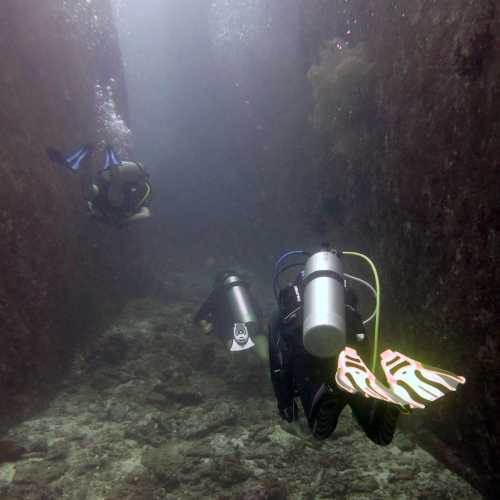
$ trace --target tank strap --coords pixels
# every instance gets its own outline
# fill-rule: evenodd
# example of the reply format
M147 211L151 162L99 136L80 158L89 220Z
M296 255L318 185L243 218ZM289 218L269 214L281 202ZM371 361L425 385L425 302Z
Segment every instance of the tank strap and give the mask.
M330 270L319 270L313 272L307 276L304 280L303 285L304 286L314 279L320 277L330 277L338 281L343 285L344 285L344 277L340 274L334 271Z

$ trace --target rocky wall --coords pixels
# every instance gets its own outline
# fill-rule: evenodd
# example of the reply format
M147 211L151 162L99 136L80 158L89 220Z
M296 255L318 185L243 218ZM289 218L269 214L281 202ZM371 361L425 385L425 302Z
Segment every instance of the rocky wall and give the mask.
M48 2L33 0L3 0L0 12L0 52L2 56L0 79L0 343L0 429L12 419L38 407L52 384L71 361L71 352L85 334L94 333L101 321L107 319L130 288L129 271L140 249L127 230L119 231L101 227L87 217L82 191L89 174L87 170L81 176L50 163L44 151L48 145L68 151L79 143L111 140L102 94L96 88L113 87L112 111L126 117L126 99L122 73L122 64L109 3L105 1L52 0Z
M303 6L303 28L305 49L311 63L308 75L314 100L310 123L316 135L310 166L317 178L307 201L319 231L345 246L354 245L372 255L380 267L383 296L383 342L437 366L453 370L467 376L467 383L459 392L408 421L415 430L429 429L433 434L433 450L443 456L489 496L498 498L500 425L499 366L500 345L496 320L500 274L497 262L500 249L500 205L497 198L500 179L500 103L499 12L493 0L408 0L395 2L370 0L306 1Z

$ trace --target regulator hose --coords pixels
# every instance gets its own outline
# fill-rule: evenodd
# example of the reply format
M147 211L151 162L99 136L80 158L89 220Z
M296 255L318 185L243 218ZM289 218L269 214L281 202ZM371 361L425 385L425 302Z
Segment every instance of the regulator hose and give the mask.
M358 277L351 275L347 273L344 273L345 278L352 280L364 285L366 287L371 291L375 298L376 298L377 294L375 288L368 282ZM368 317L367 319L363 320L363 324L365 325L372 321L376 314L376 307Z
M379 334L380 308L380 287L378 274L375 266L371 259L362 253L349 251L341 251L343 255L360 257L366 261L370 266L374 276L375 284L375 292L376 290L375 298L376 300L375 315L374 336L371 365L371 371L375 373L377 365L378 352Z
M282 264L291 256L308 256L312 255L310 253L303 250L294 250L292 251L288 251L279 257L275 264L274 274L273 279L273 290L276 300L278 300L278 293L279 295L278 286L279 275L287 269L294 266L293 264L289 266L282 268Z

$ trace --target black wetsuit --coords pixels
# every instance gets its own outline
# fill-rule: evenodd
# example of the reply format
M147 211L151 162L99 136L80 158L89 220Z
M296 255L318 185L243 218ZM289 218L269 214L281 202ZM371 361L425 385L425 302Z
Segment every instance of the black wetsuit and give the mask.
M318 358L309 354L304 347L302 339L302 310L298 309L291 319L289 311L275 312L269 324L269 349L271 377L281 417L289 421L296 419L298 409L293 398L299 397L313 435L318 439L327 439L335 429L340 414L346 405L350 406L356 419L370 439L377 444L386 445L392 441L400 411L398 407L373 398L367 398L360 394L352 395L338 388L334 380L337 363L337 358ZM346 343L357 350L361 357L367 358L369 347L361 317L354 307L346 305ZM356 334L365 336L363 341L357 339Z
M103 175L97 175L95 182L99 189L99 194L93 202L93 206L104 216L114 218L126 218L138 212L142 207L151 205L151 186L145 178L135 182L124 183L123 188L123 202L118 208L110 204L108 192L110 188L110 183L101 176Z

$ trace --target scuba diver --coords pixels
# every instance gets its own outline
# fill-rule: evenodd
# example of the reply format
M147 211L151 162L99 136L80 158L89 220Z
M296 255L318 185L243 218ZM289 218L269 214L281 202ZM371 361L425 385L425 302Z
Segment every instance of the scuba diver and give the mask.
M302 251L287 252L277 261L273 286L279 307L270 321L268 339L271 377L280 416L289 423L299 419L299 407L296 400L300 400L309 428L316 439L325 440L335 431L341 411L349 404L355 418L369 439L380 445L388 445L393 439L399 415L417 408L423 409L427 403L438 399L465 382L465 378L439 369L428 367L400 353L388 350L381 354L381 363L389 388L375 377L379 323L379 286L375 267L369 258L356 252L337 252L324 245L322 250L313 254ZM375 275L376 287L361 279L343 272L341 255L360 256L369 262ZM363 321L357 309L358 298L346 280L358 282L369 288L376 297L376 307L370 317ZM297 266L303 267L294 281L279 290L279 279L283 272ZM368 337L364 325L375 319L374 339ZM301 256L303 261L284 265L291 256ZM371 356L371 371L363 362Z
M109 224L121 227L130 223L150 218L151 186L149 182L149 176L140 162L120 160L113 148L108 145L105 149L105 156L102 168L94 177L86 193L87 205L91 216ZM80 170L82 161L92 153L93 147L88 144L82 146L65 156L60 152L52 148L47 148L47 154L52 161L75 172Z
M206 334L214 332L216 336L226 343L230 351L234 352L247 350L255 346L255 337L260 335L260 314L259 309L249 289L248 283L233 271L224 271L218 273L215 278L214 288L194 317L194 322L200 326Z

